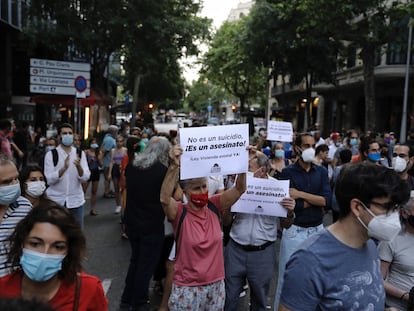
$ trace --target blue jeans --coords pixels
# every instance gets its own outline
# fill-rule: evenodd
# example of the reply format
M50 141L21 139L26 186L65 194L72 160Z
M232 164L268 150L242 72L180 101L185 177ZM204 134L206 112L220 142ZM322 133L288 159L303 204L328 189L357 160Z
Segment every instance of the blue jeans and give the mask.
M273 243L264 249L259 251L246 251L237 246L234 241L230 238L225 250L225 286L226 290L225 311L238 311L239 296L247 278L250 288L251 310L260 311L266 311L267 298L276 260L275 244Z
M146 235L137 233L132 230L128 230L128 225L126 228L126 232L128 236L131 248L131 254L129 266L125 281L125 285L121 300L121 304L130 306L135 309L146 306L149 299L148 290L150 281L159 260L162 249L164 238L164 234L154 234Z
M70 214L76 219L82 230L83 230L84 226L84 204L76 208L67 208Z
M323 224L316 227L310 227L306 228L293 225L288 229L284 229L280 246L279 263L278 277L278 281L276 293L274 303L274 310L277 311L279 306L281 291L282 291L284 275L286 265L291 255L298 249L302 242L312 235L320 231L324 228Z

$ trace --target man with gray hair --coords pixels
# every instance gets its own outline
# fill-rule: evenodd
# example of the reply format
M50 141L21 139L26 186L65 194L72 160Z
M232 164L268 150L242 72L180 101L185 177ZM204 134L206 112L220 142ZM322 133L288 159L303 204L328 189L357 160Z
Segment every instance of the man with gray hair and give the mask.
M273 271L276 263L276 255L275 242L277 238L278 217L274 216L242 213L235 213L234 219L230 233L230 239L225 250L225 278L226 294L225 311L234 311L238 310L238 305L239 297L246 278L250 286L251 310L265 311L267 307L267 298L273 274L268 271ZM270 166L268 158L264 153L250 150L249 154L250 156L248 169L250 174L254 177L268 179L277 182L274 178L269 176L268 173ZM281 205L288 210L287 216L292 221L294 217L293 210L295 206L295 199L288 197L282 198Z
M109 173L110 162L111 154L112 149L116 148L116 138L118 131L118 127L115 125L110 125L106 134L103 140L101 148L101 153L103 161L104 184L104 198L115 198L114 192L110 192L110 185L111 177Z

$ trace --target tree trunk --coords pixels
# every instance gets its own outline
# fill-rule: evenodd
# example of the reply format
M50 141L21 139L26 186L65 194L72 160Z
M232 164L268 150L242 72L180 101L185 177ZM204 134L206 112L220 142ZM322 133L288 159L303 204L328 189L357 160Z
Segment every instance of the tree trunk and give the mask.
M365 131L370 130L374 131L377 130L376 125L375 102L376 102L375 83L374 71L375 53L375 46L368 44L362 49L361 56L363 63L364 88L365 102Z

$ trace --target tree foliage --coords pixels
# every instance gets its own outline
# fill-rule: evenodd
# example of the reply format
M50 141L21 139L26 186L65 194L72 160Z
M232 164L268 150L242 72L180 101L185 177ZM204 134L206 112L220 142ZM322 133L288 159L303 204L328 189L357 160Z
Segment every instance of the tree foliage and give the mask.
M203 58L203 66L202 71L211 82L223 88L235 97L239 99L240 103L241 112L245 112L245 105L250 100L265 97L266 75L266 69L261 65L254 64L251 60L245 49L246 37L246 20L245 18L235 22L225 22L219 29L215 35L208 51Z
M311 87L313 82L334 82L336 68L347 53L346 45L350 44L360 51L360 56L363 62L366 116L365 128L375 129L375 90L374 69L376 56L382 52L381 48L387 43L395 41L402 29L401 22L407 14L407 1L403 0L390 1L386 0L365 0L357 1L351 0L337 1L315 0L258 0L252 11L249 26L250 53L254 61L273 68L274 75L288 75L291 83L295 84L304 79L311 78L306 85Z
M135 76L142 75L141 93L144 100L163 100L169 98L177 99L183 97L184 82L178 60L181 56L198 54L198 43L207 39L211 20L197 16L201 6L201 2L190 0L166 0L160 1L144 0L29 0L25 5L27 19L24 33L26 37L28 47L35 47L30 53L57 59L84 59L92 64L92 86L103 89L106 87L105 70L111 55L116 52L122 56L124 69L126 73L124 90L132 92Z

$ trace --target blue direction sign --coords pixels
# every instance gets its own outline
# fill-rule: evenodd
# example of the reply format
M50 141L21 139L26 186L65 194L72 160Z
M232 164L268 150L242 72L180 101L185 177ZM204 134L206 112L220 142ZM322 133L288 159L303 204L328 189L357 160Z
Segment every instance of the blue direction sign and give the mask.
M74 85L77 92L81 93L85 91L87 88L87 81L85 77L81 76L77 76L75 79Z

